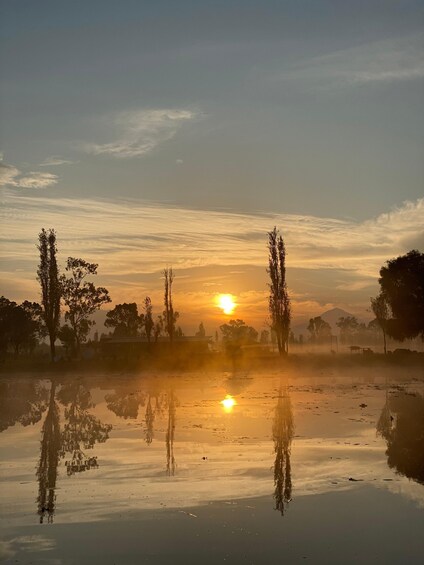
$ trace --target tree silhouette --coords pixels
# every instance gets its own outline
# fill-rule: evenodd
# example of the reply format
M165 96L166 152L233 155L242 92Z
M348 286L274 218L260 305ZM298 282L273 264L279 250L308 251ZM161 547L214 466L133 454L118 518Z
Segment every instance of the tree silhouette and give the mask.
M88 318L104 304L111 302L108 290L103 287L97 287L91 282L85 280L87 276L97 274L97 264L87 262L82 259L68 257L66 269L68 276L64 275L60 276L60 281L63 299L68 309L65 315L65 319L69 322L75 337L75 348L77 356L80 351L80 345L86 341L90 328L96 323Z
M377 297L370 299L371 303L371 308L376 318L378 325L381 329L383 334L384 354L388 353L387 352L386 337L387 324L389 317L389 308L388 304L384 295L380 293Z
M340 331L340 338L342 343L346 343L352 340L352 339L358 330L359 324L357 318L353 316L347 316L345 317L340 317L336 324Z
M65 350L67 357L75 357L77 349L76 342L75 332L69 325L65 324L60 327L58 333L58 337L61 343Z
M106 313L106 320L104 324L107 327L114 328L114 336L121 337L136 337L139 333L139 329L141 328L143 320L139 315L136 303L125 303L117 305L110 311Z
M273 436L275 456L274 469L274 484L275 488L274 493L275 509L284 515L286 505L292 500L291 457L291 445L294 433L294 422L290 397L288 387L280 387L274 418L272 430Z
M156 343L161 335L163 331L164 324L163 320L163 316L159 315L158 316L156 322L154 323L153 330L154 342Z
M17 357L23 347L31 353L37 343L39 338L43 337L42 310L40 305L34 302L25 301L20 305L2 296L0 300L0 353L5 355L10 345Z
M416 250L412 250L406 254L389 261L381 268L379 281L381 288L381 293L389 306L393 316L387 320L386 329L388 335L401 341L419 336L424 340L424 254Z
M56 500L56 485L58 473L58 467L61 449L61 436L59 411L55 396L56 394L56 385L53 381L50 391L50 397L48 409L43 425L41 435L40 457L36 473L39 487L37 500L39 521L43 523L46 517L49 523L53 522Z
M331 326L324 320L319 316L310 319L307 329L310 333L311 337L311 341L314 343L322 343L331 340Z
M61 286L59 280L59 273L56 256L57 255L56 236L55 232L52 228L48 232L43 228L39 234L39 244L37 247L40 254L40 260L37 272L37 279L40 283L43 312L43 318L48 332L50 343L51 360L54 361L55 355L55 343L59 327L60 315Z
M171 344L176 333L176 323L179 317L179 313L174 310L173 306L172 291L172 287L174 279L173 269L172 268L166 268L163 270L164 280L164 307L162 324L165 331L169 337Z
M223 335L223 341L227 354L231 356L234 359L241 354L241 346L256 343L258 332L253 327L249 326L241 319L237 319L235 320L230 320L229 323L221 325L220 330Z
M154 328L153 313L151 298L147 296L144 301L144 326L148 343L151 343L151 338L152 332Z
M275 226L272 231L268 232L268 250L269 254L268 267L267 271L271 281L269 285L270 292L269 301L269 310L271 318L271 328L275 333L277 340L278 350L281 356L288 354L288 341L290 328L291 314L291 306L286 283L286 269L285 264L286 254L284 241Z
M195 335L196 337L200 337L204 338L206 335L206 333L205 328L203 323L202 321L199 325L199 328Z

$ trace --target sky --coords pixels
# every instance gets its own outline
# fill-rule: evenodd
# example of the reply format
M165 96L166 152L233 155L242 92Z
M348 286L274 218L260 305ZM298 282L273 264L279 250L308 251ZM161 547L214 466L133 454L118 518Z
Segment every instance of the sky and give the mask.
M114 303L135 301L140 304L146 295L152 296L156 314L162 310L162 268L172 265L175 272L175 303L183 329L191 331L203 320L210 333L227 320L213 303L216 293L233 293L238 304L235 314L259 328L267 322L266 232L277 226L287 242L287 276L295 320L303 320L337 305L362 318L369 318L369 298L378 292L378 271L385 261L413 248L424 249L424 3L417 1L218 1L51 1L30 2L17 0L3 4L0 19L0 180L2 187L2 216L0 254L2 269L1 293L13 300L40 299L35 275L37 234L43 226L56 228L62 268L70 254L99 264L97 283L108 287Z

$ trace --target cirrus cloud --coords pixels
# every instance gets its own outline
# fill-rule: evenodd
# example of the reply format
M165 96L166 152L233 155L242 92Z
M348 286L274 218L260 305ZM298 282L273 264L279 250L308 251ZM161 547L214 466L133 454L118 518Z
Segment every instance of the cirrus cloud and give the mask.
M6 186L29 189L42 189L54 185L58 182L58 176L52 173L44 172L31 171L27 173L23 173L15 166L0 162L0 186Z
M162 143L172 139L183 124L196 118L199 114L191 110L177 109L155 109L121 112L110 119L111 124L118 133L118 137L115 141L104 143L90 143L84 145L86 152L98 155L105 154L120 158L140 157L149 153Z
M39 166L58 166L66 164L72 164L75 162L68 159L63 158L59 156L53 156L46 158L44 161L39 164Z

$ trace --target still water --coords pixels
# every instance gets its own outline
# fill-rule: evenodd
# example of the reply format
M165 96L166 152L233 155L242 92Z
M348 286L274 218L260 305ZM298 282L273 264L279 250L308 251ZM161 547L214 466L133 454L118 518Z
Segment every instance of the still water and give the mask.
M218 374L212 373L161 375L72 376L48 378L10 376L0 378L1 516L0 559L8 563L206 564L343 563L422 563L424 540L424 377L421 371L371 369L361 372L305 372Z

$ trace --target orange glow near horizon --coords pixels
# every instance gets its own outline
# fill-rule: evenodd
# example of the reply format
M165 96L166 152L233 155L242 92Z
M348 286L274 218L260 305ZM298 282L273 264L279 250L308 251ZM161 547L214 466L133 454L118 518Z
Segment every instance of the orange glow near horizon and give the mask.
M218 307L224 312L224 314L228 315L232 314L235 309L237 305L234 301L232 295L230 294L220 294L215 299Z

